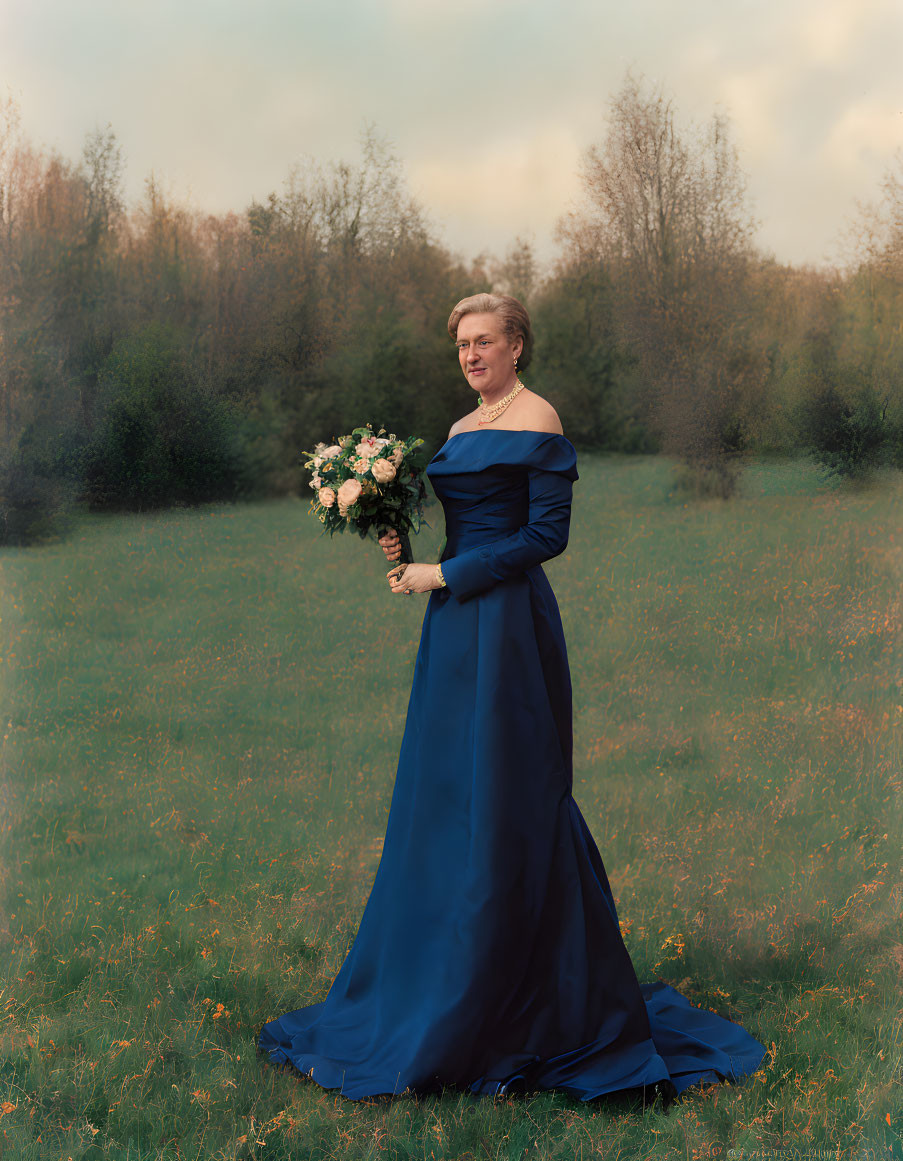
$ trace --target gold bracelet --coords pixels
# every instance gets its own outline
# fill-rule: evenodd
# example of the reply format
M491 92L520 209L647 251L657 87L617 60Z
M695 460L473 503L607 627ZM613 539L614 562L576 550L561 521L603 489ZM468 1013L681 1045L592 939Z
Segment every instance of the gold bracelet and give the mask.
M437 570L437 576L439 581L440 587L446 587L447 582L445 580L442 571L441 564L437 564L436 568Z

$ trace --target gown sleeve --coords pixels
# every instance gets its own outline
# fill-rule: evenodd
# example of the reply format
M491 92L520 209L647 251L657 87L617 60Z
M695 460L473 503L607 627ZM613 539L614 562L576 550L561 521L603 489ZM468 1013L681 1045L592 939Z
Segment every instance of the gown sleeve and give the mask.
M462 601L563 552L568 543L573 483L577 477L576 468L551 447L551 453L537 459L528 469L529 495L528 521L513 533L492 543L467 550L442 562L442 572L448 589L455 598Z

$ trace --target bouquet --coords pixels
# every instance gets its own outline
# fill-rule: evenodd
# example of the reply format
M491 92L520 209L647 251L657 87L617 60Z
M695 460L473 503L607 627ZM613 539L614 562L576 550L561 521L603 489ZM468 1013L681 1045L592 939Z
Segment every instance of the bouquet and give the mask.
M422 438L400 439L381 428L376 436L370 423L336 439L332 446L319 442L311 452L303 452L304 467L313 471L310 487L316 490L310 508L331 535L351 528L364 538L373 530L381 537L390 526L398 532L402 555L396 563L413 561L408 531L418 531L423 523L422 510L426 492L424 477L426 464Z

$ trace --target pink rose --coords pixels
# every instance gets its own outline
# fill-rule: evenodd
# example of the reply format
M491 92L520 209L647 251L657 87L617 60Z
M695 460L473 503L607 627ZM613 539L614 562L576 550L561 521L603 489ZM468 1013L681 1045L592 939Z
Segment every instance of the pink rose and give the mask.
M318 497L321 504L328 508L332 506L336 500L336 492L330 487L321 487L318 493Z
M340 513L345 515L349 507L357 501L362 492L362 487L361 482L355 479L350 479L342 483L338 490L337 497Z
M389 460L384 458L380 458L372 461L371 467L372 475L377 482L383 484L390 482L397 474L395 465Z
M376 437L370 436L363 439L357 444L355 450L359 456L371 458L377 455L380 451L389 441L382 437Z
M352 471L358 474L364 474L370 470L371 462L366 456L362 456L352 461Z

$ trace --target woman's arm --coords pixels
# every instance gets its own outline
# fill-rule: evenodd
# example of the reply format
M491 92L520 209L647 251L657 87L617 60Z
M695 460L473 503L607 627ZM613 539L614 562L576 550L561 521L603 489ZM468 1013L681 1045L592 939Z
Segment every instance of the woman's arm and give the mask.
M493 543L468 550L442 562L442 573L449 591L459 600L465 600L564 551L568 542L573 483L564 473L537 468L529 468L529 521L515 532Z

